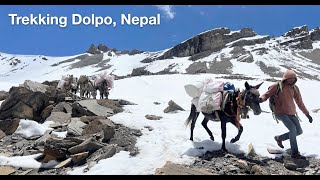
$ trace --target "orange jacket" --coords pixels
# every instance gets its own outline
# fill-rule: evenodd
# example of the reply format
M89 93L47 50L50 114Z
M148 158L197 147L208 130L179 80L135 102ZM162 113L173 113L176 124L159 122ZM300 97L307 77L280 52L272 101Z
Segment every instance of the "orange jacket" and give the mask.
M297 77L295 72L292 70L287 70L283 76L281 83L282 83L282 91L280 92L275 100L275 114L284 114L295 115L296 113L296 108L294 102L295 101L301 111L306 115L310 114L309 113L303 102L302 97L301 95L298 87L294 88L293 85L288 85L283 83L283 81L290 78ZM278 83L276 83L270 86L268 91L260 97L262 100L262 102L266 101L269 97L275 95L277 91L278 86L277 88Z

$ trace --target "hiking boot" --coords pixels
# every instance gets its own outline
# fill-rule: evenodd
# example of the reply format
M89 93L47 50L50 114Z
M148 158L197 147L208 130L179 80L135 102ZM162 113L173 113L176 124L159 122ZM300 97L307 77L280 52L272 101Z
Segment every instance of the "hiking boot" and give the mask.
M300 154L301 153L297 153L292 155L291 154L291 158L296 159L301 159L306 160L306 157Z
M282 145L282 140L280 140L279 136L275 136L274 139L276 140L279 147L284 148L283 143Z

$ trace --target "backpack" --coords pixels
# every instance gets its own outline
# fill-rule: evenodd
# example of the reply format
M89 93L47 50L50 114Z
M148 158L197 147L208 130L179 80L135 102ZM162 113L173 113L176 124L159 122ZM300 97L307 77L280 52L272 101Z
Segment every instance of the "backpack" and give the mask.
M235 87L233 83L227 82L225 83L224 84L223 90L225 91L234 92L235 92Z
M275 94L276 95L270 96L269 101L269 106L272 112L273 117L277 122L278 124L279 122L275 115L275 103L276 99L278 96L281 91L282 93L282 86L281 81L278 81L277 84L277 90ZM297 92L297 90L298 90L296 85L293 85L294 91Z

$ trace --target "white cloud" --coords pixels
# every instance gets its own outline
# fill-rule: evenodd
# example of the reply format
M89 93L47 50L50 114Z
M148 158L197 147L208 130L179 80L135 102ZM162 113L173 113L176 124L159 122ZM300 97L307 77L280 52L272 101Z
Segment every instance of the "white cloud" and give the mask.
M157 5L156 7L165 14L165 16L169 19L173 19L175 16L175 12L173 10L171 5Z

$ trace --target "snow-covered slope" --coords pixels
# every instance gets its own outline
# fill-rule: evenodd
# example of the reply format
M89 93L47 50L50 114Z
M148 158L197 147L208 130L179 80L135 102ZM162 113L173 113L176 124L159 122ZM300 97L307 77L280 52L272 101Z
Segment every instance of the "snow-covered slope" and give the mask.
M113 74L121 77L155 74L183 73L192 74L200 73L223 74L241 74L244 76L252 75L264 77L280 77L287 68L291 68L295 69L301 78L320 80L320 42L315 32L319 31L314 29L309 32L305 32L307 27L303 26L292 30L277 38L271 38L267 36L254 35L253 31L243 37L233 37L233 35L242 31L235 31L225 34L228 41L222 49L217 51L208 51L190 56L180 57L173 57L166 59L158 59L166 53L175 47L166 50L155 52L144 52L132 55L110 51L99 54L91 54L87 53L65 57L53 57L38 55L16 55L0 53L0 90L5 89L13 83L22 83L27 79L37 79L41 82L47 80L59 80L63 74L72 74L77 77L84 74L89 75L101 73L102 71L107 70ZM295 40L310 37L314 37L307 47L312 46L312 49L294 48L297 43L302 44L306 42ZM209 32L199 33L202 36ZM219 29L211 31L221 31ZM228 36L232 37L232 42ZM188 41L192 41L191 37ZM311 36L312 33L316 35Z
M125 111L109 118L116 123L119 123L131 128L140 129L143 135L138 138L136 146L139 148L139 154L132 158L127 151L122 151L107 159L100 161L87 172L83 171L87 166L77 167L67 173L72 174L154 174L155 170L163 166L167 161L171 161L175 163L188 164L193 163L196 157L203 154L207 151L218 150L221 148L221 134L220 123L209 121L208 126L212 131L215 138L214 142L209 139L209 136L201 124L204 115L199 115L194 132L194 142L189 140L190 134L190 128L184 125L186 118L189 116L191 99L186 93L183 85L207 78L216 78L217 80L230 81L243 90L245 81L243 80L230 80L222 79L215 75L208 74L192 75L173 74L175 75L166 75L144 76L123 79L115 81L115 88L110 94L111 99L122 98L137 103L137 105L125 107ZM268 153L266 148L279 148L273 138L273 137L288 131L282 123L277 124L270 113L262 113L256 117L250 110L249 113L250 119L245 119L241 120L244 130L239 141L234 144L228 142L237 134L237 130L232 124L227 124L227 142L226 146L229 151L233 153L247 153L249 144L253 145L257 154L273 158L275 156ZM320 113L310 113L314 120L311 125L305 116L298 110L298 114L302 120L301 125L303 130L303 134L297 137L300 152L306 156L320 158L320 146L316 146L320 141L319 123ZM320 107L320 103L314 99L314 89L320 87L320 82L308 80L300 80L296 83L300 88L305 105L310 110ZM21 157L21 163L17 163L19 157L12 158L0 157L0 165L13 165L28 168L39 166L32 156L28 157ZM171 99L186 110L168 114L163 112ZM158 121L150 121L145 118L146 114L151 114L164 117ZM260 92L264 93L272 82L264 82L260 88ZM248 80L249 84L255 85L264 81L259 78L255 80ZM264 111L270 111L267 102L260 105ZM290 148L289 141L284 141L285 148ZM153 131L149 131L146 126L152 127ZM161 105L156 105L152 102L159 102Z

